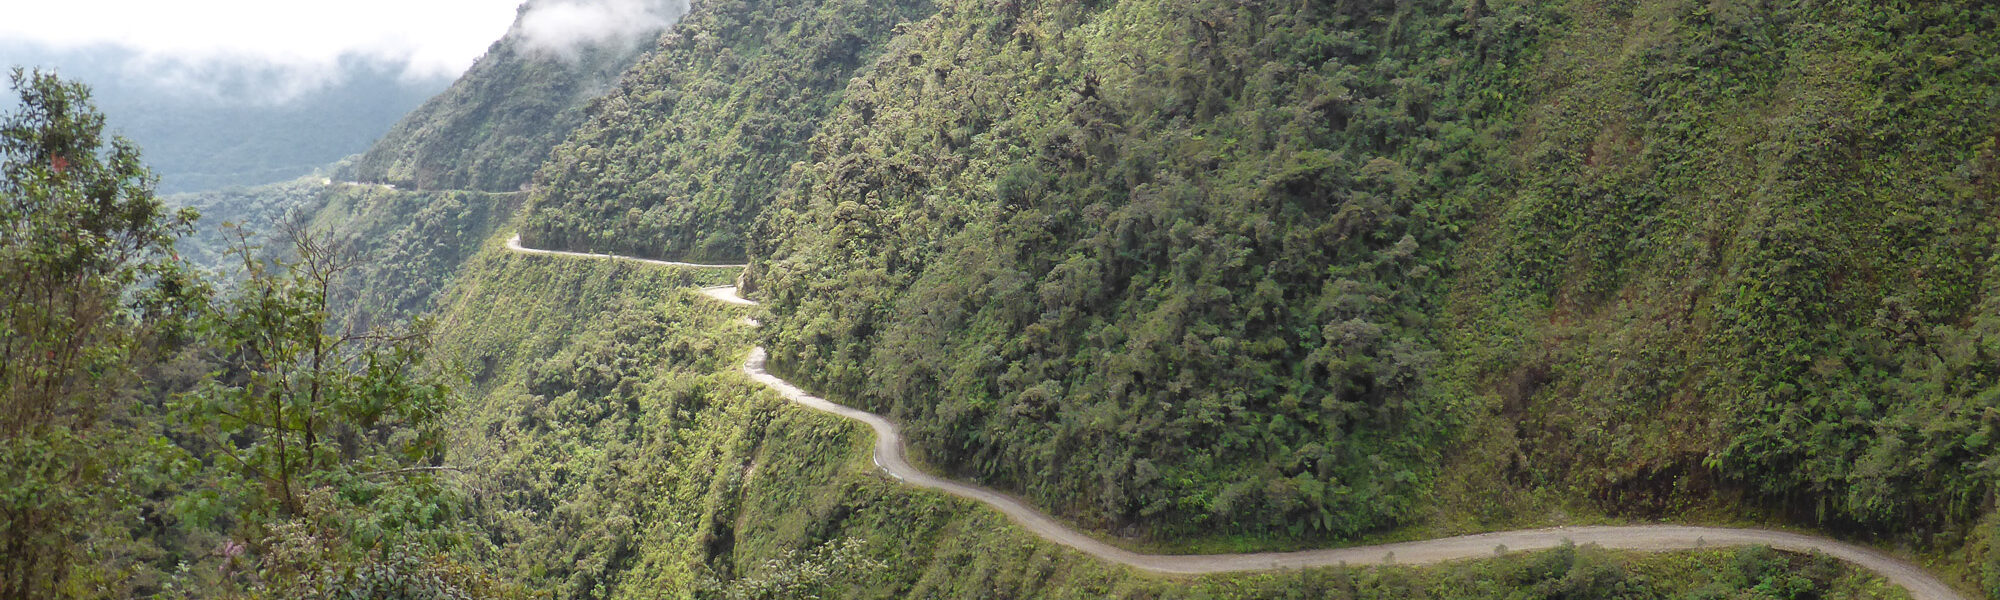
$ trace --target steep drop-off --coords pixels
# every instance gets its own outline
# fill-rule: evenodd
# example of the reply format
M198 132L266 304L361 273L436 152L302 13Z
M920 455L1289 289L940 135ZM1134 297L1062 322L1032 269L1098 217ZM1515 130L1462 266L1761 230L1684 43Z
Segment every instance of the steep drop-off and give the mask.
M522 230L530 246L621 253L683 260L740 261L749 245L743 233L769 203L792 163L806 157L806 142L841 98L848 81L883 51L895 26L931 12L929 0L725 0L704 3L661 41L661 47L631 69L618 89L591 106L589 119L554 152L538 177L542 185Z

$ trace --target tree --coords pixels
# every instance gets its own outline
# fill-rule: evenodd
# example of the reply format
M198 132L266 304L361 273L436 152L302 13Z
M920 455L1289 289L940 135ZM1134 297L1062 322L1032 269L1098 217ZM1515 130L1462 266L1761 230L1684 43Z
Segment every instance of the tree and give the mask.
M132 406L119 391L128 384L139 355L162 346L145 342L173 329L181 310L200 298L200 287L172 253L173 241L189 232L197 215L190 210L169 213L153 193L156 179L141 163L139 150L126 139L104 137L105 117L94 108L87 86L16 68L10 80L22 103L0 128L0 291L0 394L0 538L0 598L23 598L81 594L69 580L85 544L77 543L111 513L131 504L119 481L133 441L142 437L124 417Z
M288 564L285 557L299 554L279 551L308 531L319 554L344 552L360 566L372 552L405 547L412 534L439 526L452 511L432 476L453 470L438 464L443 454L443 425L451 390L439 379L422 371L430 328L423 321L402 330L329 331L334 309L327 298L352 261L334 235L293 224L282 228L292 258L269 258L241 232L234 253L247 273L240 288L211 315L208 328L218 372L177 406L179 414L199 434L221 489L240 492L237 536L255 549L260 568L258 585L280 587L325 574L328 564Z

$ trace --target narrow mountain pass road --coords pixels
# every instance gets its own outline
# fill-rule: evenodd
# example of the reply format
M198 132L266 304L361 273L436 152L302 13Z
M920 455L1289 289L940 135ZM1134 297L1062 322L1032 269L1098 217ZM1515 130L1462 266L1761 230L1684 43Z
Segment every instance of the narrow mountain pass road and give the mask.
M1823 537L1765 529L1659 525L1559 527L1498 532L1377 545L1285 552L1195 555L1142 554L1114 546L1069 527L1010 494L936 476L915 467L906 458L904 441L896 424L879 415L838 404L813 395L765 370L767 351L758 346L751 351L742 369L750 378L773 389L796 404L864 423L875 432L874 463L889 475L911 486L935 490L986 504L1035 535L1098 558L1153 572L1172 574L1202 574L1348 565L1421 565L1494 556L1498 553L1547 549L1570 543L1633 551L1666 551L1756 545L1797 552L1818 551L1870 570L1906 590L1916 600L1968 600L1922 567L1880 551ZM599 254L538 250L520 247L518 235L508 242L507 248L524 253L640 261L649 264L703 268L728 268L742 266L682 263ZM735 305L757 304L737 295L733 285L701 288L702 295Z
M663 266L697 268L745 268L746 264L712 264L680 262L640 258L618 255L535 249L522 246L520 235L516 234L505 243L509 250L529 254L564 256L584 258L612 259L630 261L645 264ZM735 297L733 287L729 287L729 297L734 300L724 300L729 302L748 305L756 303Z

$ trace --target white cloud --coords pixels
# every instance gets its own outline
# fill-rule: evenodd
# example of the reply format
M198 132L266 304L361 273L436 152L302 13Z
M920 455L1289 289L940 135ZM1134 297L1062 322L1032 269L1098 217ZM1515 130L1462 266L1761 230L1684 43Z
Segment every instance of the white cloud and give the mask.
M647 34L661 30L678 20L688 9L688 0L541 0L532 3L520 20L519 30L529 47L567 54L585 44L612 41L635 41Z
M415 80L457 76L509 29L523 0L347 0L340 2L301 2L297 0L0 0L0 43L28 43L61 51L99 47L122 48L133 55L121 69L131 79L148 81L171 93L226 97L257 103L283 102L340 81L357 60L400 68L405 78ZM568 55L585 42L631 41L670 25L686 12L688 0L532 0L518 25L529 46ZM256 89L255 98L245 97L245 89Z
M519 0L356 0L310 3L285 0L0 0L0 39L38 43L60 49L107 45L126 47L150 58L188 63L253 60L299 70L322 69L336 64L344 56L404 62L411 77L425 77L460 73L509 27Z

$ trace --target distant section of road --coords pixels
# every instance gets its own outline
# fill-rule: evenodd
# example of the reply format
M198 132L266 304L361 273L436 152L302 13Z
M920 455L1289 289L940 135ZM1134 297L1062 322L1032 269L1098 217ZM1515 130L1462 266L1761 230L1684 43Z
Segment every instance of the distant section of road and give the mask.
M615 259L662 266L701 268L742 268L748 266L743 264L713 264L678 262L614 255L535 249L522 247L520 235L516 234L507 241L507 248L521 253L607 259ZM724 300L734 303L755 304L739 298L734 300ZM735 298L733 286L729 292L729 298Z
M798 405L858 421L875 431L874 461L884 472L908 485L935 490L987 504L1036 536L1105 560L1159 573L1200 574L1347 565L1428 564L1493 556L1501 552L1549 549L1569 543L1632 551L1664 551L1756 545L1798 552L1817 551L1868 569L1908 591L1915 600L1966 600L1962 595L1920 567L1880 551L1827 538L1774 530L1664 525L1560 527L1498 532L1389 544L1287 552L1202 555L1140 554L1112 545L1073 529L1007 493L928 474L908 462L899 426L884 417L817 397L766 371L767 350L759 346L752 350L742 369L752 379L771 388ZM538 250L521 247L517 235L507 245L509 249L525 253L628 260L668 266L722 268L743 266L682 263L610 255ZM737 295L734 286L701 288L702 295L738 306L757 304Z

